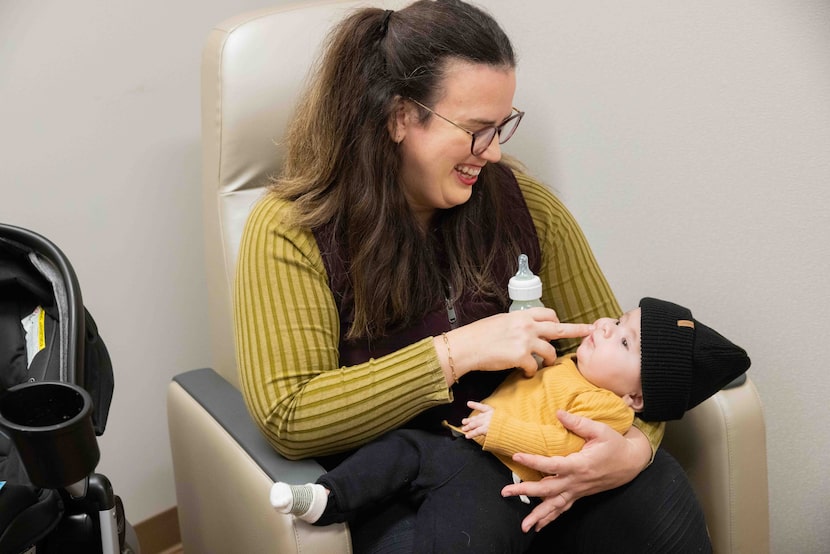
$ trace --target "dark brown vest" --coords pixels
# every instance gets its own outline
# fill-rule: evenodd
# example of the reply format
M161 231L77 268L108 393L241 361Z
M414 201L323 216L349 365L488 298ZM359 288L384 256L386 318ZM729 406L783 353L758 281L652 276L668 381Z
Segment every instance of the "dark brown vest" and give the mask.
M505 307L494 299L476 298L466 292L450 311L445 301L440 301L414 325L379 339L370 341L363 339L346 341L343 337L351 322L352 306L342 300L352 298L347 289L346 261L342 252L337 247L323 246L332 244L322 237L330 237L331 229L324 228L314 231L329 278L329 284L338 305L341 333L339 348L341 366L351 366L394 352L426 337L433 336L488 316L505 311ZM456 424L470 412L466 405L468 400L481 400L488 396L507 375L503 372L473 372L466 375L453 387L454 401L450 404L434 407L424 412L409 422L406 426L444 432L440 422L444 419ZM496 192L508 210L509 219L518 229L522 251L528 255L531 269L538 273L541 259L539 241L530 214L515 177L509 169L499 165L488 166L496 171L501 182ZM517 260L504 258L495 271L497 278L506 288L509 279L517 270ZM451 322L452 312L456 312L456 320Z

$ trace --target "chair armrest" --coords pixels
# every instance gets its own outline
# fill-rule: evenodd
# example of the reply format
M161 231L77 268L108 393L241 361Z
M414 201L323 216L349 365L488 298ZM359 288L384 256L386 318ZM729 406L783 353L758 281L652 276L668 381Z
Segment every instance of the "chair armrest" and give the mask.
M275 511L269 503L269 490L275 480L297 483L313 482L324 470L312 460L290 461L277 454L260 433L250 418L240 392L212 369L199 369L177 375L169 386L167 397L168 419L181 535L185 551L206 553L241 552L293 552L314 553L351 552L351 545L347 526L341 524L323 527L315 527Z
M667 423L663 446L683 465L703 508L715 553L743 552L764 553L769 551L769 514L765 426L762 406L756 389L750 378L722 390L684 415L683 419Z

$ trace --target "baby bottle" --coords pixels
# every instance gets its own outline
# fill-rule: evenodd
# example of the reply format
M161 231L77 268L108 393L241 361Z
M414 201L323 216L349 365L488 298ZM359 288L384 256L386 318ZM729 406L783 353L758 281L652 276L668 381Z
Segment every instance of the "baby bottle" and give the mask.
M520 254L518 258L519 267L517 274L510 278L508 285L508 290L509 296L512 302L508 311L510 312L522 310L534 307L545 307L541 301L542 291L542 283L540 278L531 272L528 263L528 257L524 254Z
M542 286L541 279L529 270L528 257L524 254L520 254L518 258L519 268L517 273L509 279L508 288L509 297L512 301L508 311L511 312L528 309L534 307L545 307L541 301L542 291ZM533 356L541 369L543 363L543 359L534 353Z

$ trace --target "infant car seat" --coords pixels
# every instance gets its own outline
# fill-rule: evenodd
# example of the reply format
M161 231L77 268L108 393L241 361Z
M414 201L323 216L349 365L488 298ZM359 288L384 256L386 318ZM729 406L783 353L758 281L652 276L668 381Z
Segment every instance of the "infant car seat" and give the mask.
M84 307L78 282L70 262L55 244L33 231L0 223L0 554L66 552L139 553L134 532L124 518L123 507L106 477L93 472L100 456L96 438L104 432L114 388L113 370L109 354L88 311Z

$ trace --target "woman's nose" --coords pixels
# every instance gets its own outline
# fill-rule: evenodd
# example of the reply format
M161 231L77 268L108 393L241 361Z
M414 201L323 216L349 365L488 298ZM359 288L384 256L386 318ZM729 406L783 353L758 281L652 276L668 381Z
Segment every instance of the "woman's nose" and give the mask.
M497 133L492 140L490 144L479 156L479 157L484 159L491 163L497 163L501 158L501 147L499 143L499 137Z

